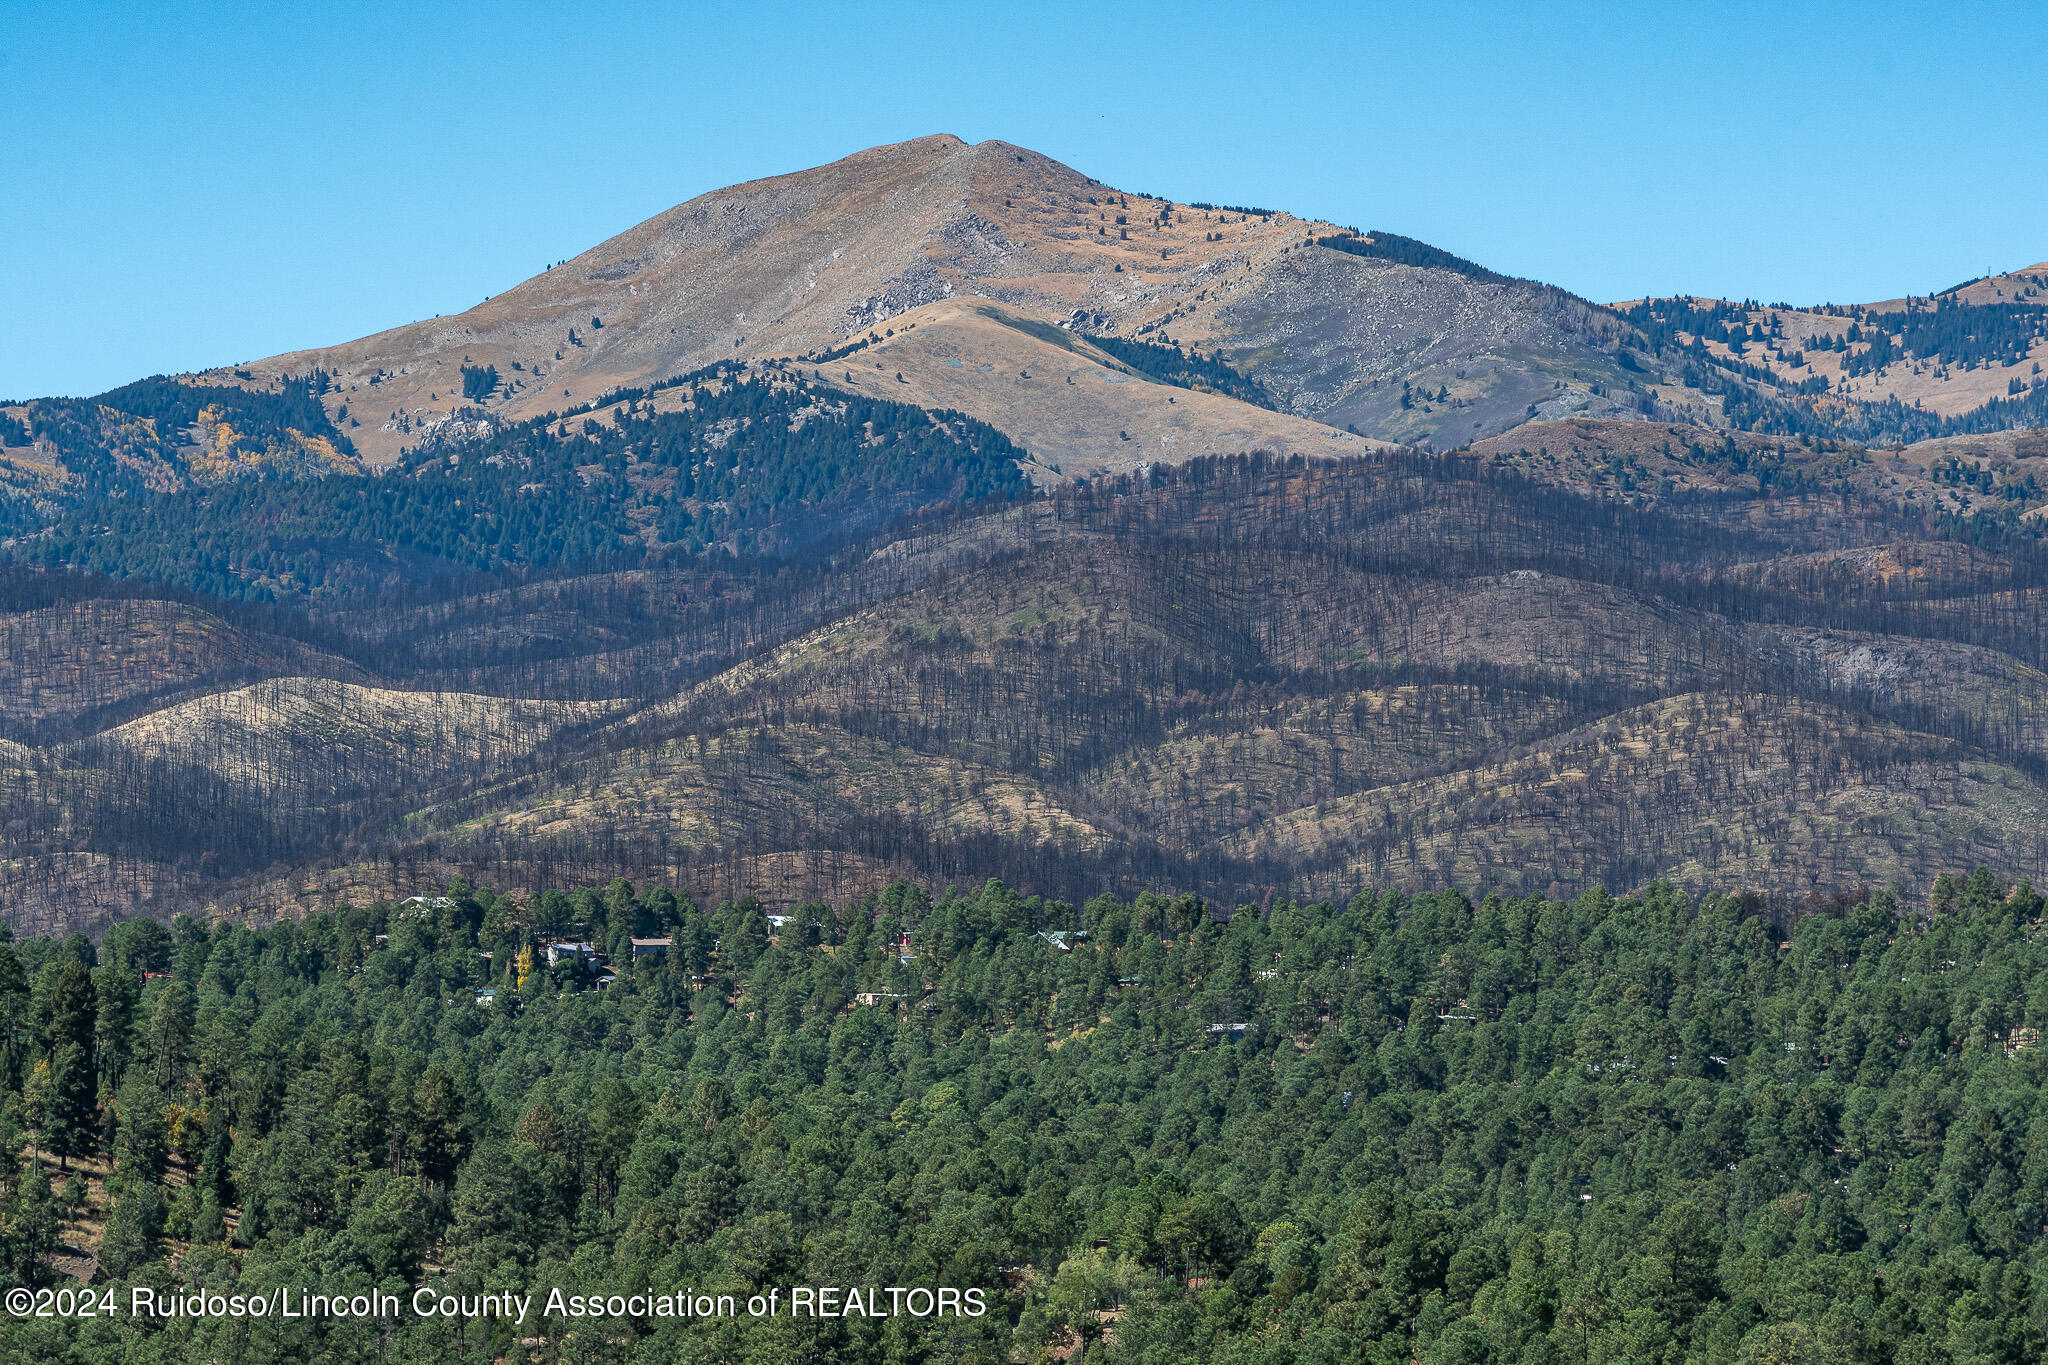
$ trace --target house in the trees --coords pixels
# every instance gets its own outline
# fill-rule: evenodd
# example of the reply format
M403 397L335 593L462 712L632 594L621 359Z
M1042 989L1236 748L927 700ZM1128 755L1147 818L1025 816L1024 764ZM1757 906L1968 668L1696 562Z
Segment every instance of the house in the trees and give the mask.
M596 958L596 948L592 943L585 941L548 942L544 947L548 964L551 968L559 966L565 961L578 960L590 961Z
M857 992L854 999L857 1006L871 1007L907 998L907 993L880 991Z

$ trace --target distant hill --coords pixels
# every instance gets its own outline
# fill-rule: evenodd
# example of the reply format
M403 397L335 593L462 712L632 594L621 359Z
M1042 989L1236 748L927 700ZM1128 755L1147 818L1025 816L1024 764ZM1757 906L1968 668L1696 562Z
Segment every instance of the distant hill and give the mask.
M2048 261L2025 269L1968 281L1924 297L1903 297L1874 303L1797 307L1687 298L1652 299L1615 306L1619 312L1663 341L1723 366L1742 368L1801 395L1811 411L1840 434L1873 441L2048 425Z
M828 165L710 192L655 217L458 315L422 320L350 342L117 390L94 400L41 400L0 409L0 529L34 529L68 506L213 483L392 468L404 457L722 365L785 364L874 397L959 412L1005 433L1026 453L1020 469L1036 485L1249 449L1322 455L1362 453L1373 440L1441 450L1494 439L1533 421L1619 417L1877 444L2048 423L2048 392L2037 382L2048 266L1967 283L1933 298L1814 311L1662 298L1607 308L1391 232L1363 232L1274 210L1177 203L1119 190L1026 148L941 135L866 150ZM1182 353L1179 377L1110 347ZM1202 400L1160 391L1192 386Z
M212 381L270 383L317 369L336 376L329 408L373 463L388 463L431 431L470 419L523 419L719 362L819 356L889 334L897 321L940 301L986 300L1010 317L1079 333L1176 344L1213 354L1260 383L1280 411L1373 438L1443 449L1495 435L1532 418L1610 414L1726 421L1723 390L1755 386L1737 415L1799 397L1770 379L1693 358L1603 308L1541 283L1509 278L1422 242L1269 211L1185 204L1120 191L1026 148L936 136L863 151L830 165L706 193L458 315L418 322L343 345L292 353L206 376ZM1190 441L1184 428L1175 443L1135 441L1123 466L1224 450L1223 436ZM962 409L1001 428L1002 399ZM1071 451L1044 450L1044 464L1066 463Z
M1750 436L1689 452L1683 427L1577 420L1529 427L1535 448L1329 460L1230 457L1066 486L1040 500L969 503L817 553L683 556L623 568L353 590L307 607L253 607L45 571L0 574L0 905L17 928L61 928L183 908L268 915L346 896L424 895L456 873L529 888L652 876L710 897L753 890L773 902L852 894L898 875L1004 879L1059 895L1096 885L1194 884L1223 902L1393 884L1572 888L1665 878L1786 898L1985 865L2004 876L2048 880L2048 560L2032 537L1971 538L1986 524L1822 475L1860 454ZM1633 490L1605 463L1624 436L1645 438L1634 458L1684 486ZM1541 451L1568 469L1534 478Z

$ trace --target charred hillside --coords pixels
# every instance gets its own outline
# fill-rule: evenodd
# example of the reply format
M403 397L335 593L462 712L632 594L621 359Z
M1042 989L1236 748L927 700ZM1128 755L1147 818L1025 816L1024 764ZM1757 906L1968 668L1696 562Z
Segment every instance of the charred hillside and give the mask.
M443 590L427 598L264 609L53 590L66 576L16 574L6 686L36 709L0 751L9 917L44 928L172 907L259 908L354 888L421 889L455 869L515 885L647 875L798 897L855 889L892 874L1005 879L1061 895L1086 885L1201 884L1226 901L1367 882L1536 888L1674 879L1792 896L1985 864L2011 878L2048 874L2048 567L2030 540L1972 548L1898 506L1824 490L1696 492L1642 505L1546 485L1488 459L1405 455L1358 462L1220 459L991 508L958 507L880 536L795 557L716 558Z

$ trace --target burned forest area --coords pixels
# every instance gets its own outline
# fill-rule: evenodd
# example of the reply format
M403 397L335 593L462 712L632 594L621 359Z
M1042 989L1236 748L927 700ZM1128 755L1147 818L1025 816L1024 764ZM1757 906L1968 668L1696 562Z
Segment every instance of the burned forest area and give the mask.
M1673 497L1648 507L1546 486L1476 457L1405 455L1338 463L1261 455L1217 458L1014 502L934 509L885 533L780 556L691 555L601 572L469 577L426 592L258 604L30 568L9 571L4 634L6 891L20 927L64 932L131 910L262 904L318 878L395 896L462 874L497 884L592 883L623 875L793 900L863 892L893 877L1001 877L1025 890L1072 899L1098 887L1198 886L1223 905L1397 883L1564 893L1666 878L1695 891L1735 887L1785 905L1977 865L2017 879L2043 867L2048 694L2043 669L2044 560L2031 537L1972 545L1882 504L1829 492Z

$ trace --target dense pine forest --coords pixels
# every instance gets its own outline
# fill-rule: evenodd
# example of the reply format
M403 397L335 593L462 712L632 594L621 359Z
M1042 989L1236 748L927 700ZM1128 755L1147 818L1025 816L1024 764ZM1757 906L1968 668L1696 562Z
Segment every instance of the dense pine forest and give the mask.
M129 921L96 947L82 936L0 945L0 1252L16 1282L111 1290L120 1314L0 1321L0 1356L33 1361L950 1360L1510 1362L1655 1361L2003 1362L2039 1359L2048 1340L2048 1109L2042 1099L2048 970L2041 895L1980 872L1912 897L1895 890L1813 904L1788 927L1739 897L1589 891L1570 901L1388 890L1222 913L1185 894L1063 902L899 883L844 906L804 905L772 922L750 897L701 912L688 895L651 884L514 897L472 888L257 928ZM540 1317L547 1292L749 1294L806 1285L981 1288L983 1316ZM129 1318L134 1287L333 1293L535 1294L528 1320ZM607 952L617 979L570 955L551 969L544 945L567 936Z

